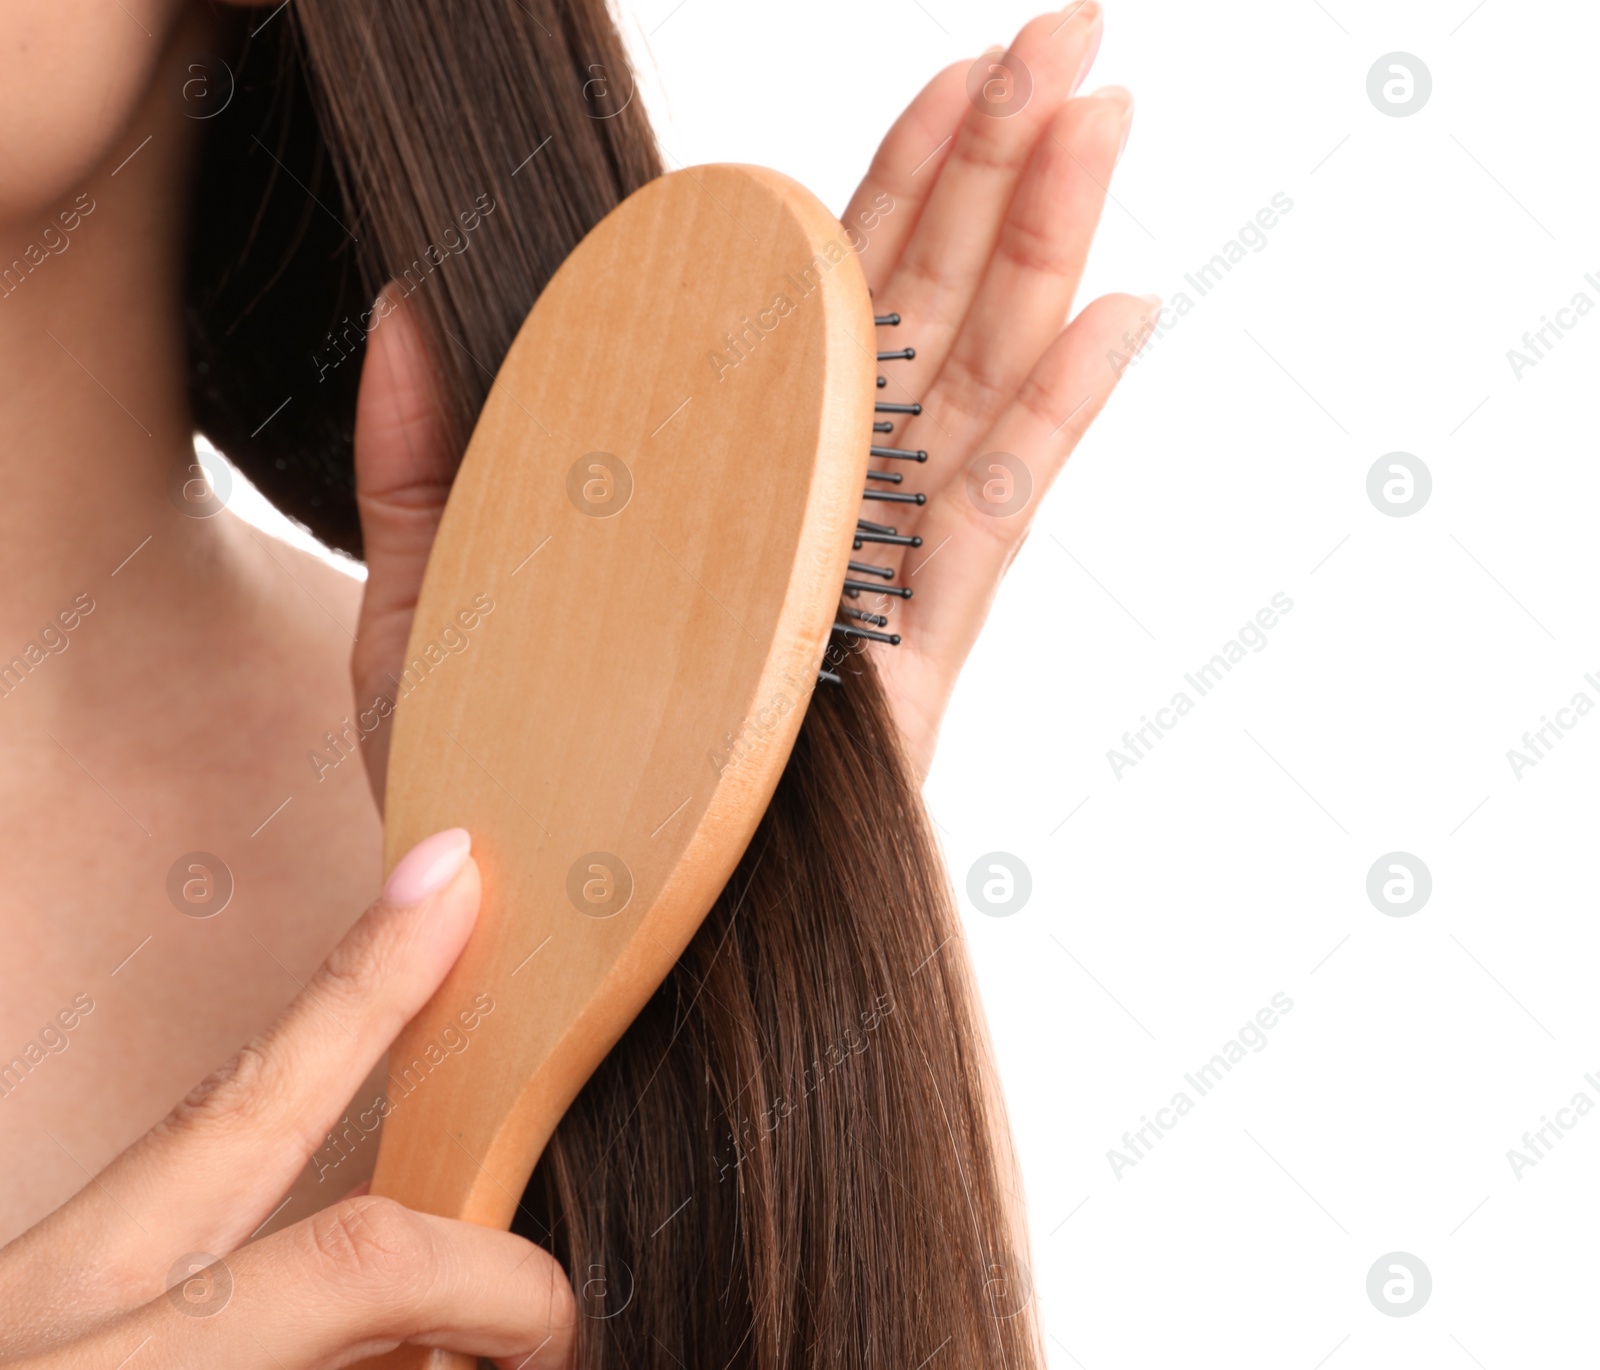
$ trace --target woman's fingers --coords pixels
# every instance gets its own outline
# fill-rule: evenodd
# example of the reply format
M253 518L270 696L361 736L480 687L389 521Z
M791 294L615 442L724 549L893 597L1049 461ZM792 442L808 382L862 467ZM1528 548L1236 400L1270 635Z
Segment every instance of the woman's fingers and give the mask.
M392 282L379 297L374 313L379 317L370 334L359 387L354 447L357 493L368 576L351 663L358 707L375 712L382 721L367 736L362 750L373 791L382 806L395 676L403 663L411 624L428 557L453 480L459 456L450 445L434 375L414 312Z
M928 485L940 485L954 463L995 419L1002 404L1010 400L1066 322L1104 204L1107 186L1132 118L1132 96L1114 86L1093 98L1072 100L1063 106L1037 147L1013 199L980 286L926 401L929 409L955 437L954 452L924 427L917 440L930 451Z
M963 115L970 109L964 89L969 62L960 62L937 74L908 106L885 137L841 220L855 243L867 239L862 263L870 290L883 290L937 182Z
M1040 137L1077 87L1097 49L1101 27L1099 6L1090 0L1061 13L1042 16L1025 25L1007 54L994 54L992 70L963 119L933 191L904 250L891 287L877 301L882 308L902 311L914 332L919 358L889 379L891 392L899 379L910 391L925 390L968 308L989 261L1018 182Z
M568 1282L551 1254L510 1233L411 1211L385 1198L349 1199L225 1258L74 1349L77 1364L117 1365L116 1349L126 1354L148 1337L140 1358L169 1370L281 1370L343 1365L411 1341L537 1369L567 1364L577 1310Z
M143 1301L162 1288L174 1252L230 1252L249 1237L277 1205L399 1030L433 994L466 943L477 914L480 890L467 832L454 828L423 841L394 867L381 898L353 927L278 1021L199 1087L164 1120L126 1151L62 1209L18 1240L0 1263L0 1304L14 1283L69 1260L84 1288L113 1288L122 1306Z
M895 626L906 638L901 646L882 650L877 659L898 716L905 718L906 741L913 762L925 772L936 737L924 720L941 717L956 676L982 626L999 583L1030 528L1039 501L1119 381L1128 357L1149 335L1159 300L1112 294L1090 303L1050 346L965 466L931 498L918 528L925 545L907 555L900 577L916 594L902 606Z
M876 464L927 499L923 506L880 498L862 506L865 516L922 539L914 551L874 545L864 561L890 570L915 598L860 605L888 615L904 639L898 648L874 650L911 758L925 772L952 684L980 629L1001 577L1024 537L1039 499L1119 378L1112 353L1133 351L1147 328L1152 304L1121 295L1096 301L1063 331L1131 121L1132 97L1117 87L1073 99L1099 48L1102 14L1093 0L1075 0L1065 10L1027 23L1009 50L969 70L964 92L970 101L948 148L933 159L939 175L931 194L918 187L918 210L896 264L875 303L905 318L904 337L879 333L879 347L896 351L909 342L916 356L886 364L880 400L923 405L921 414L894 423L882 445L928 453L915 468L887 457ZM931 134L951 95L930 87L892 133L857 199L892 185L913 136ZM892 497L902 493L886 481L872 489Z

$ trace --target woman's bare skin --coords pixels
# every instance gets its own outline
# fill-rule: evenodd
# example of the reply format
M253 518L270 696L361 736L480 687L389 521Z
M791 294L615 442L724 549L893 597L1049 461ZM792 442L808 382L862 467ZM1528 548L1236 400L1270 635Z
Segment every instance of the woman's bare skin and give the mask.
M359 582L223 513L209 520L185 517L168 498L168 474L192 453L178 293L187 160L202 129L149 81L151 39L111 4L71 3L10 12L0 64L0 113L14 133L0 159L0 240L9 255L85 194L95 208L0 304L0 670L34 643L42 662L0 681L0 827L6 834L6 891L0 899L0 1071L82 993L95 1008L28 1072L0 1076L0 1155L11 1183L0 1188L0 1240L13 1236L60 1204L285 1005L379 888L381 827L359 761L333 768L320 782L307 754L353 710L348 661L362 592ZM201 920L179 913L165 892L169 867L194 850L223 858L236 890L223 915ZM208 47L198 8L126 0L171 55ZM94 603L55 654L40 633L84 594Z
M162 1119L192 1086L275 1020L379 889L380 826L366 770L381 789L382 736L330 769L309 759L372 696L401 657L417 588L456 456L442 441L431 374L408 310L399 308L372 333L363 372L355 451L371 577L368 587L251 529L227 512L196 520L173 504L169 486L192 459L180 293L190 165L203 129L169 96L186 54L214 49L207 10L189 0L59 0L8 12L0 53L0 271L52 224L71 226L64 249L54 236L0 300L0 823L11 836L0 916L0 1156L13 1183L0 1190L0 1241L23 1233L68 1199L113 1227L135 1219L116 1205L78 1203L104 1167ZM1147 329L1151 302L1120 294L1094 301L1066 324L1108 182L1132 121L1131 97L1116 88L1073 99L1099 41L1099 6L1079 3L1027 25L1011 50L1032 71L1032 102L998 119L969 100L970 61L937 75L889 133L845 220L889 199L863 262L881 305L900 311L918 356L895 376L927 406L911 440L934 454L917 479L931 498L918 527L927 539L905 645L879 660L910 756L925 770L951 688L1042 494L1117 383L1105 356ZM1027 465L1034 494L1025 511L999 518L969 497L974 461L1000 448ZM220 858L235 886L226 909L203 919L167 893L175 862L193 852ZM278 1226L336 1199L363 1176L358 1165L326 1185L308 1172ZM249 1147L220 1134L207 1153L218 1166Z

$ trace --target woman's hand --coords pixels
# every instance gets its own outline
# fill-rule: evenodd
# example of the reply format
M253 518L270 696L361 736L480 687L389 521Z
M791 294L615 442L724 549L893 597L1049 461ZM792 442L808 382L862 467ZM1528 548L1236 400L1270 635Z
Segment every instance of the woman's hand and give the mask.
M915 597L866 607L887 611L902 643L873 649L913 764L925 775L954 682L979 632L1001 579L1025 538L1041 497L1111 393L1122 371L1109 358L1129 355L1147 335L1158 300L1118 294L1095 299L1064 328L1111 178L1132 121L1132 97L1117 86L1072 99L1099 48L1101 6L1077 0L1064 10L1029 22L1007 52L957 64L934 78L887 135L842 222L870 239L862 260L878 313L898 312L903 323L877 332L880 351L914 346L915 360L884 362L880 401L922 404L924 410L878 442L929 453L925 465L890 459L874 465L904 475L901 489L926 493L926 506L868 503L864 516L922 538L922 546L894 556L873 545L857 556L893 569Z
M928 463L887 462L906 477L902 489L926 493L926 507L868 503L862 515L923 537L923 545L901 557L873 551L870 561L894 567L915 598L881 605L904 640L877 659L912 762L925 774L950 692L1044 492L1113 389L1120 373L1108 354L1129 354L1148 331L1154 300L1118 294L1095 300L1064 328L1111 177L1132 121L1132 98L1118 87L1072 99L1099 45L1100 6L1076 0L1064 10L1029 22L1009 50L948 68L929 84L890 131L843 219L856 243L867 237L861 259L879 311L901 313L903 325L879 330L879 350L915 346L916 360L886 363L882 400L923 403L923 413L878 441L930 452ZM398 299L369 337L357 420L355 469L370 573L353 664L359 705L387 695L400 670L423 571L457 462L445 439L423 343L409 309ZM381 799L389 740L386 726L370 737L363 755Z
M424 841L396 866L378 902L361 918L283 1016L51 1216L0 1251L0 1364L35 1367L158 1366L165 1370L304 1370L345 1365L409 1340L495 1358L503 1367L565 1365L570 1348L575 1302L562 1270L547 1252L511 1234L413 1212L387 1199L354 1196L253 1244L245 1244L274 1208L400 1028L434 992L465 944L478 910L479 884L466 833L457 828Z

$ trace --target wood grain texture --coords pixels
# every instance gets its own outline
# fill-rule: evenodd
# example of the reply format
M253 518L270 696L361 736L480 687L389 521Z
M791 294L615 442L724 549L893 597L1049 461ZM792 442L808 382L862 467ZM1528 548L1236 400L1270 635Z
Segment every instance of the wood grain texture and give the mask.
M470 944L435 998L397 1040L373 1191L431 1213L507 1227L542 1148L571 1100L669 971L743 854L787 759L814 684L847 567L871 438L876 339L864 277L840 225L803 187L765 168L709 165L664 176L637 192L590 233L540 297L502 365L452 491L418 605L395 722L386 805L387 865L428 834L457 824L470 830L484 882L483 908ZM471 1360L402 1348L382 1365L470 1366Z

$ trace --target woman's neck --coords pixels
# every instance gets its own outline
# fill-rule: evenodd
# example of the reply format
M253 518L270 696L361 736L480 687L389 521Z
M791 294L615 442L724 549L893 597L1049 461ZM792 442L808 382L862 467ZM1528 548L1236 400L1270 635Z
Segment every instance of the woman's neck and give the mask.
M81 593L116 606L93 625L106 644L168 643L203 628L215 637L218 621L203 613L248 587L257 557L232 515L196 519L175 500L194 458L181 299L186 203L202 123L187 117L168 90L174 55L195 45L198 18L184 18L168 39L159 77L91 174L62 188L48 207L0 223L0 583L0 664ZM111 685L71 673L80 686ZM202 613L173 614L177 604Z

